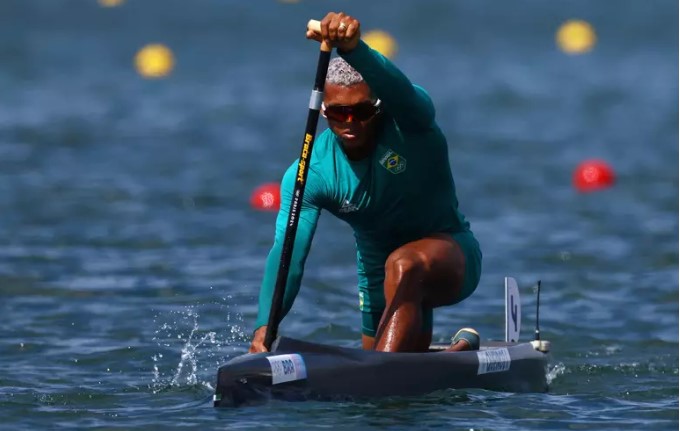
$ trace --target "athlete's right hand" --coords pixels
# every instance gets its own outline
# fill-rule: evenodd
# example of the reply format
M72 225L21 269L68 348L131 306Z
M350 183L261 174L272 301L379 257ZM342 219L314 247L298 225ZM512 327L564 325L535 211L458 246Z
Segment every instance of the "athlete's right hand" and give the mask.
M254 333L249 349L249 353L253 353L268 352L267 348L264 345L264 341L266 333L267 326L260 326Z
M351 16L342 13L329 12L320 22L321 34L308 29L306 33L306 38L316 40L320 42L324 40L328 41L333 46L345 52L351 51L358 45L361 34L359 21Z

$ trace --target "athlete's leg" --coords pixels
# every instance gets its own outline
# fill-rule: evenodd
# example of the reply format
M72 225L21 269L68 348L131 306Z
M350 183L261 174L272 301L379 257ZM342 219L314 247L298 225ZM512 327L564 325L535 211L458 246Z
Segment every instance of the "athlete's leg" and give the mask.
M431 327L423 331L423 307L435 308L457 302L461 295L465 272L466 258L459 244L449 234L438 234L405 244L390 254L385 265L385 273L384 290L386 306L375 337L375 349L382 351L426 351L431 341L432 331ZM361 340L366 343L370 341L367 336Z
M375 347L375 338L377 329L384 313L384 309L383 311L369 312L366 311L362 312L362 348L366 350L373 350ZM432 309L424 307L422 311L422 325L419 338L421 343L417 351L426 351L431 343L433 319Z
M365 350L372 350L374 347L375 342L375 338L365 334L362 334L362 348Z
M375 342L376 331L383 313L379 311L372 311L366 310L361 312L362 326L362 348L366 350L373 350Z
M432 333L431 329L427 332L422 333L417 347L418 348L413 350L419 352L423 351L427 351L431 343ZM375 338L362 333L362 348L365 350L371 350L375 349ZM467 350L463 345L461 341L454 346L452 346L446 351Z

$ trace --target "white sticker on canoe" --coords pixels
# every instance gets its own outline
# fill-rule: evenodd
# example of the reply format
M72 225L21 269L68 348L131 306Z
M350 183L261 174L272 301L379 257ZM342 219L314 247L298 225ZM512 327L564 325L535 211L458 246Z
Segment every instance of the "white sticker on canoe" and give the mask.
M270 362L272 377L272 384L274 385L291 381L306 379L307 376L305 364L301 355L297 354L285 354L283 355L270 356L266 358Z
M482 374L507 371L510 367L511 360L509 352L507 348L497 348L499 349L494 349L478 351L477 354L479 362L478 375Z

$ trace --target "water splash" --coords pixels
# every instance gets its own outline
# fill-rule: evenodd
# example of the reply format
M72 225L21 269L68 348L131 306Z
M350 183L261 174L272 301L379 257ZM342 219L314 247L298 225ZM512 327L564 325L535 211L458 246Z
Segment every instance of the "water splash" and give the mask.
M548 385L552 384L553 381L559 376L564 374L566 370L566 366L562 363L558 363L551 368L549 368L547 373L546 376Z
M215 369L224 362L229 353L243 350L243 343L248 340L248 336L244 328L242 316L237 313L226 312L227 329L226 336L221 340L217 331L202 330L199 324L200 317L195 305L191 305L182 310L170 311L171 323L163 323L155 333L153 339L164 352L160 352L152 356L153 364L152 391L156 393L172 388L201 385L213 391L212 381L215 373ZM179 363L174 364L173 358L178 346L180 351ZM154 321L158 321L160 316L156 315ZM232 299L229 296L223 300Z

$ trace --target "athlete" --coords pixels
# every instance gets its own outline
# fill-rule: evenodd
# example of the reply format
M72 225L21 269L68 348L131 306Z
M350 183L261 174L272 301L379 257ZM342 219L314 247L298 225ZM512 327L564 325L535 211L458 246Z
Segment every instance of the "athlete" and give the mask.
M462 301L474 291L480 278L482 257L479 245L460 211L450 167L446 139L436 123L432 101L424 89L413 84L394 64L360 40L360 22L344 13L328 13L321 22L321 34L308 30L306 38L331 42L339 56L330 60L321 111L330 126L315 139L284 298L283 317L289 311L299 290L304 268L321 208L345 221L353 228L356 242L363 348L394 352L416 352L428 350L432 337L433 309ZM282 200L276 223L274 244L268 256L259 297L259 308L256 327L249 351L253 353L266 351L264 341L298 163L296 160L287 171L281 182ZM479 334L471 328L462 328L452 339L451 351L479 349Z

